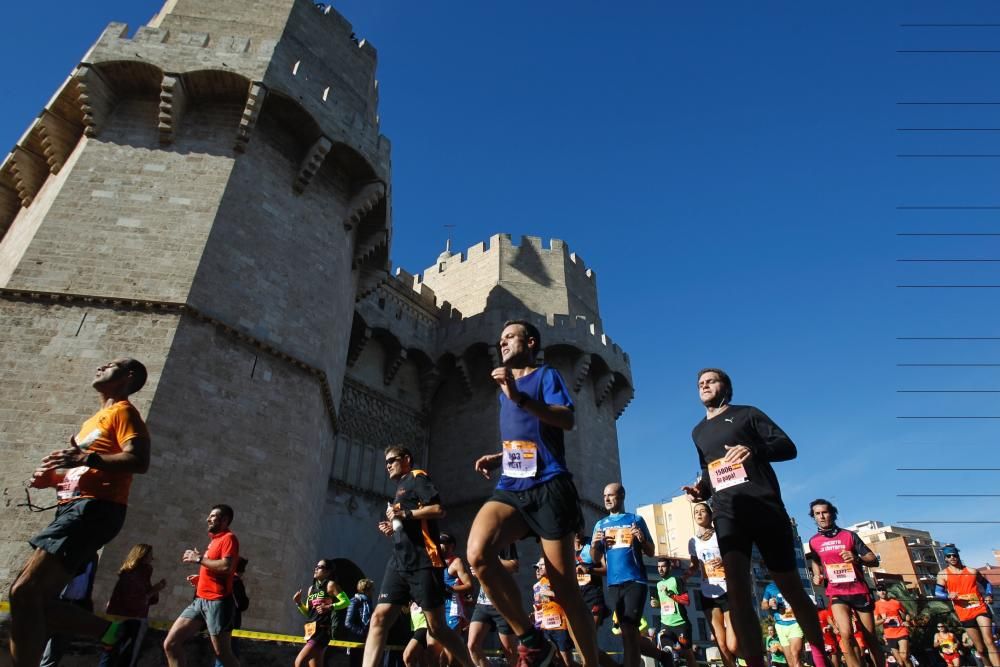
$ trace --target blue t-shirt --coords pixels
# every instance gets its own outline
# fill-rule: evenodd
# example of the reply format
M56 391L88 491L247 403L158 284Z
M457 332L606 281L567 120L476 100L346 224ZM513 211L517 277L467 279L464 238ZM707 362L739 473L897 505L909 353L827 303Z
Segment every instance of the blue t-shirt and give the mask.
M641 546L638 542L632 540L631 528L634 523L642 533L646 542L651 542L652 538L643 517L628 512L606 516L595 524L594 532L603 531L605 535L604 551L607 568L607 583L611 585L633 582L647 583ZM607 540L608 536L613 536L614 542L609 546Z
M559 475L569 474L565 459L564 433L562 429L544 424L528 411L518 407L500 391L500 434L503 445L503 457L502 472L497 486L499 490L522 491L535 487ZM558 371L548 365L542 365L530 373L516 380L518 390L532 399L551 405L565 406L572 409L573 403L563 380Z
M767 585L763 594L763 600L767 601L772 599L776 599L776 609L771 609L770 612L774 619L775 623L785 626L797 623L791 607L784 598L776 584L772 582Z

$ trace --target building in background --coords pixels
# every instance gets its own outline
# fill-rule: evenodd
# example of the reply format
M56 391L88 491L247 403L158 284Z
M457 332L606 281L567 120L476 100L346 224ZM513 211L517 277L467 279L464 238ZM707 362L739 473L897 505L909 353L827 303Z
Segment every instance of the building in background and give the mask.
M867 569L874 583L878 583L886 573L901 575L907 588L927 596L933 596L937 574L944 565L943 555L941 551L943 544L939 542L927 531L896 526L873 520L852 524L846 528L856 532L866 545L880 556L880 565Z
M153 543L170 586L161 593L160 614L185 606L192 596L178 555L205 540L202 518L213 502L233 505L242 550L253 563L256 602L243 617L246 628L291 633L301 621L287 600L319 556L336 556L345 589L362 574L379 579L392 546L375 528L395 485L386 479L382 449L404 443L436 479L449 514L442 526L460 538L493 486L472 471L476 457L499 450L497 387L489 372L499 365L497 342L505 319L529 319L540 328L545 361L563 373L575 403L576 429L566 434L566 451L590 526L604 512L600 494L607 481L621 479L616 422L633 396L629 356L606 335L598 306L596 273L562 241L499 234L460 253L443 252L420 276L391 270L392 189L390 141L380 133L376 49L330 6L302 0L237 3L212 0L168 0L148 24L134 31L114 22L99 36L0 165L0 347L4 369L0 488L13 499L39 460L93 412L95 399L86 386L99 363L126 355L146 363L150 380L134 398L150 429L153 449L149 473L135 478L124 530L103 552L108 562L120 562L132 543ZM27 541L50 517L9 507L0 518L0 588L6 590L28 555ZM95 599L106 599L114 579L112 567L99 571ZM538 557L528 543L522 557ZM425 211L428 226L439 211Z

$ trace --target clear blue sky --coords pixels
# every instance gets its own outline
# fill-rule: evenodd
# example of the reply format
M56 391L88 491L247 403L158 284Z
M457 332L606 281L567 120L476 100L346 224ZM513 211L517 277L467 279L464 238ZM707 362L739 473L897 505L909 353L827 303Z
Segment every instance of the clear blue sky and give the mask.
M899 467L1000 467L997 443L1000 419L900 419L904 417L1000 417L999 393L898 393L902 390L1000 390L1000 366L903 367L897 364L1000 364L1000 341L900 340L896 337L998 337L997 288L900 288L896 285L999 285L1000 262L897 262L901 259L1000 259L1000 236L916 237L898 233L1000 233L1000 210L909 210L897 206L1000 206L1000 158L927 158L896 155L1000 155L1000 131L898 131L902 128L1000 128L1000 105L899 105L908 101L1000 101L999 53L896 53L900 50L951 49L1000 50L1000 27L902 27L898 24L1000 24L1000 6L984 1L811 3L793 2L471 2L346 0L335 5L379 51L382 131L394 141L394 264L416 272L433 263L450 223L459 249L501 232L562 238L597 271L606 331L631 354L638 395L619 423L624 479L634 505L665 499L693 477L697 464L689 430L701 416L693 373L706 364L724 367L733 375L737 401L759 405L787 430L801 449L797 461L777 465L789 509L809 535L808 500L823 495L840 505L842 525L871 518L930 529L938 539L958 542L970 564L983 564L1000 544L994 524L918 523L997 520L998 498L900 498L899 493L995 493L1000 472L898 472ZM10 147L109 20L143 24L160 5L156 0L108 0L100 3L2 3L1 81L0 138Z

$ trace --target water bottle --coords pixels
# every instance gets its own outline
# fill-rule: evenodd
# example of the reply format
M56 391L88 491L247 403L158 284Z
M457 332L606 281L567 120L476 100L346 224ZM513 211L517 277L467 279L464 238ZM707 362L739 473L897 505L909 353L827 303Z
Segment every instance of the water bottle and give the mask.
M402 521L398 518L393 517L392 522L391 521L394 532L398 532L403 529L403 525ZM387 505L387 510L392 510L393 506L390 501Z

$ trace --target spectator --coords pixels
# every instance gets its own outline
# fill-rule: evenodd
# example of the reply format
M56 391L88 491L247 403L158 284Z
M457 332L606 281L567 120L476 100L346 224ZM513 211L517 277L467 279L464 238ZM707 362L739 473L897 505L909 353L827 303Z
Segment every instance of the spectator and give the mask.
M347 628L353 635L352 639L363 642L367 635L371 617L372 606L371 601L371 595L374 585L373 580L365 578L360 580L357 585L357 593L352 599L347 611L345 624Z
M129 551L119 571L117 581L107 605L107 613L123 619L123 623L113 646L107 648L102 652L98 667L134 667L138 659L144 637L148 628L148 613L150 605L158 603L158 594L166 585L165 578L153 585L151 580L154 560L152 545L139 543L133 546Z

